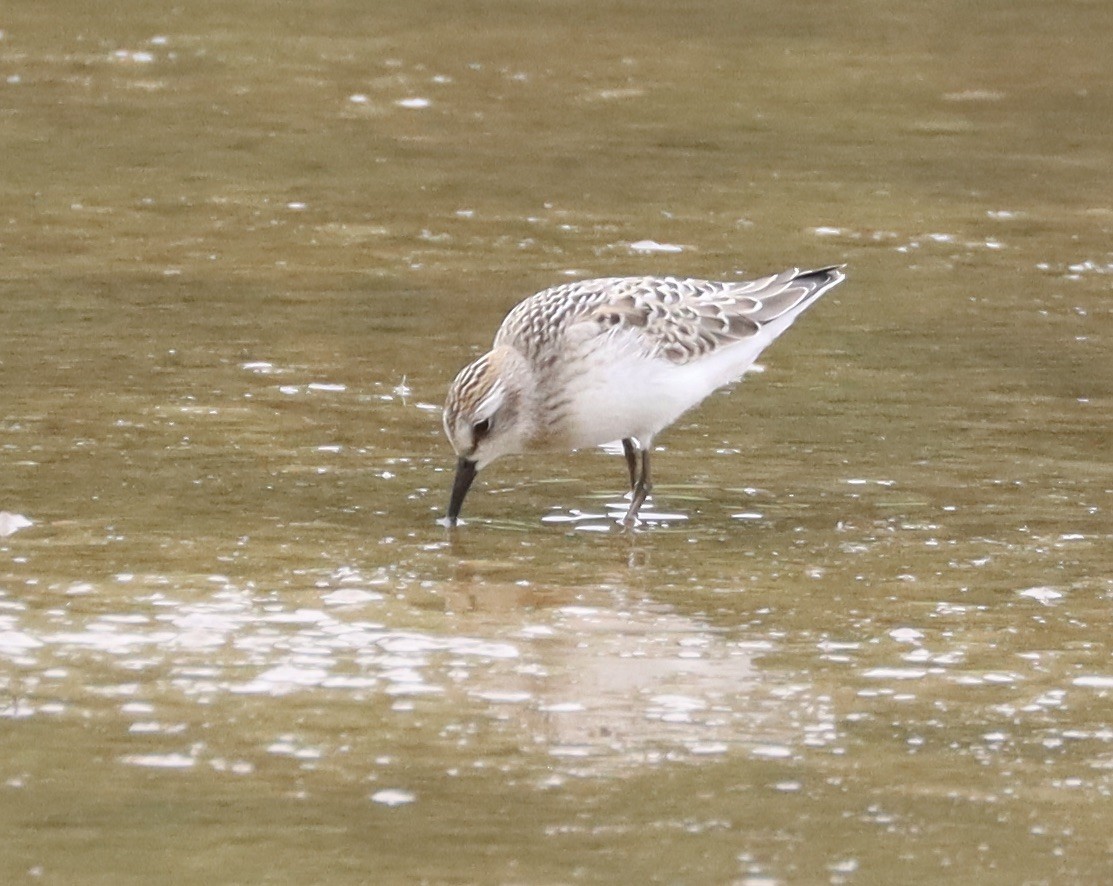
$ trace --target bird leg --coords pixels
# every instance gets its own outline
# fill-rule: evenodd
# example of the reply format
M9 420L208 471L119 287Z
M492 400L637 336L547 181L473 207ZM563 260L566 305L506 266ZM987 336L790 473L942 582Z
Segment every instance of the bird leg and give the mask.
M635 446L632 438L624 438L622 441L623 449L629 471L630 487L631 491L635 490L637 479L637 460Z
M649 454L647 448L642 453L641 470L633 489L633 497L629 508L622 521L623 525L630 529L636 524L638 511L646 499L652 487L649 472ZM628 459L629 460L632 466L632 459Z

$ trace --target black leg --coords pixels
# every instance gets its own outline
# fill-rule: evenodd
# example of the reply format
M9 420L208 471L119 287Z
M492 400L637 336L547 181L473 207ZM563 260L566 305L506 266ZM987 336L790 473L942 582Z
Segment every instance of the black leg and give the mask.
M622 522L625 527L633 527L637 521L637 514L652 488L650 477L648 449L642 451L642 460L641 471L634 487L631 504Z
M632 438L624 438L622 441L623 448L629 472L630 488L633 492L636 486L637 476L637 463L636 452Z

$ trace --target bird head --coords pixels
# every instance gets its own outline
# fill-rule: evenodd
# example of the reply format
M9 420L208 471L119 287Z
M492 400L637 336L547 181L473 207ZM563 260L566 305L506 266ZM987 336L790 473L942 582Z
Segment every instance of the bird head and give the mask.
M461 370L451 385L443 413L443 421L446 435L458 458L455 477L447 515L449 525L455 525L465 496L478 471L501 456L520 452L525 448L529 438L528 405L528 369L524 358L514 350L504 347L495 349Z

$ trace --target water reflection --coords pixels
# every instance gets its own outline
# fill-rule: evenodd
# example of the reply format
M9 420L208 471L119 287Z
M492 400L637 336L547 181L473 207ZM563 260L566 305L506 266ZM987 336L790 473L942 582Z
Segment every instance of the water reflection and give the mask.
M787 757L834 731L829 699L817 698L807 685L756 674L753 657L772 648L767 640L737 638L658 603L608 580L587 606L572 592L541 600L526 581L504 584L466 575L444 586L444 622L426 630L398 628L408 618L392 599L390 578L345 566L318 581L317 606L293 606L215 574L187 597L156 577L118 575L114 582L127 588L128 611L104 611L97 607L40 612L8 600L0 634L0 653L20 672L19 690L3 712L10 717L73 715L112 697L131 737L121 761L135 765L181 767L202 763L222 767L185 722L205 720L235 705L236 696L295 697L348 695L353 702L377 701L402 718L443 698L445 717L462 708L512 724L520 742L576 768L615 773L650 760L741 751ZM278 736L266 752L316 760L324 751L293 746L289 737ZM90 698L69 695L75 668L99 674ZM85 583L58 590L65 596L105 599L115 588ZM480 631L461 634L449 627L461 619ZM159 751L171 736L178 750ZM246 745L238 751L247 756L259 749Z

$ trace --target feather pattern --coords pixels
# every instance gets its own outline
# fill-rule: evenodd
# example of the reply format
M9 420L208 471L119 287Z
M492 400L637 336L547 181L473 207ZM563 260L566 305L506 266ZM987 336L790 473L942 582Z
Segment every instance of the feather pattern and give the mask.
M494 346L508 345L531 358L551 351L579 324L591 324L600 336L616 330L635 330L647 353L677 364L689 363L725 346L756 336L763 327L839 282L843 274L834 267L800 273L795 269L760 279L740 283L671 277L601 278L559 285L540 292L521 302L506 316L495 337Z

